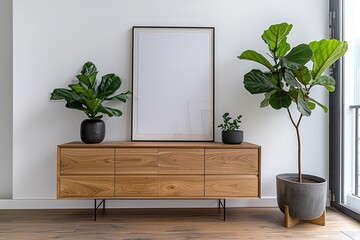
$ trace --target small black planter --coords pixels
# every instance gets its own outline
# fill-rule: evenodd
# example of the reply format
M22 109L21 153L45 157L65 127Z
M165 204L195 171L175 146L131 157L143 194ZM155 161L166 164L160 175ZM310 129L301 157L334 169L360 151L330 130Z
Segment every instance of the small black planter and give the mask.
M81 140L85 143L99 143L103 141L105 137L105 124L102 120L96 119L86 119L82 121L81 126L80 132Z
M241 144L243 141L243 131L239 130L233 130L229 131L222 131L222 142L225 144Z

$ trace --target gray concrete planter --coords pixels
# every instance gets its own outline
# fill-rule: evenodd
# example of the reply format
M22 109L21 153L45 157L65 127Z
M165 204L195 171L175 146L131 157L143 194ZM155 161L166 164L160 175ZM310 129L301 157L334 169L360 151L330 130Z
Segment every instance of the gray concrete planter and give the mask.
M316 183L301 183L288 180L292 178L297 178L298 174L290 174L280 174L276 176L277 195L277 199L278 205L281 211L285 214L285 205L288 205L290 214L291 217L303 220L310 220L318 218L323 214L326 206L327 186L327 182L325 179L315 176L303 174L303 178L309 179L318 182Z

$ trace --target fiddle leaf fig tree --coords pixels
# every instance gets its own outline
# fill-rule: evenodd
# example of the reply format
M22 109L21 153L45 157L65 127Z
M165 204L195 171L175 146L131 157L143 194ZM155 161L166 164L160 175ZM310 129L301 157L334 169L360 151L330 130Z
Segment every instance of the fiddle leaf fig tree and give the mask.
M110 117L117 116L121 116L122 112L118 109L107 107L103 105L103 101L108 101L115 100L126 103L131 92L129 91L114 95L121 85L121 79L113 73L102 76L100 83L97 83L97 76L98 72L96 66L91 62L86 62L81 70L81 74L77 75L78 83L68 85L69 89L60 88L54 89L51 95L51 100L65 100L67 108L83 111L90 119L100 119L104 116L101 114L105 114Z
M264 98L260 105L262 107L270 106L276 110L285 109L288 113L290 120L296 131L298 147L298 170L299 182L302 182L301 161L301 145L299 127L303 117L309 117L317 105L327 113L328 108L313 98L310 91L316 86L321 86L325 88L330 92L335 91L335 79L329 76L323 76L323 72L346 53L348 46L346 41L341 41L334 39L325 39L318 41L314 41L308 44L300 44L292 48L287 41L287 37L293 26L287 23L271 25L269 29L265 30L262 36L263 41L268 45L268 58L253 50L246 50L237 58L253 61L262 65L266 70L253 69L244 76L244 87L252 94L264 94ZM299 116L296 120L289 109L292 104L296 104ZM307 68L312 65L311 69Z

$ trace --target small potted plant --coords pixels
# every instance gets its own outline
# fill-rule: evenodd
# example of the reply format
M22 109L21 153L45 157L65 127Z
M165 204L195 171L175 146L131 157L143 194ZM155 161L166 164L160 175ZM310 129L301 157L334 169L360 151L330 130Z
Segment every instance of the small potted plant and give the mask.
M237 116L236 118L232 120L232 117L230 117L228 112L223 115L223 123L218 126L218 127L222 129L222 142L226 144L239 144L243 142L243 131L239 130L242 115Z
M83 66L81 74L77 75L78 83L68 85L69 89L58 88L53 90L50 100L65 100L66 104L65 107L82 111L89 117L83 121L82 120L80 132L81 138L84 143L99 143L103 141L105 136L105 124L101 119L104 113L110 117L116 116L117 118L123 114L120 110L104 106L102 102L115 100L126 103L128 99L128 95L132 93L129 91L115 95L114 95L121 85L121 79L113 73L104 75L98 85L96 77L98 73L96 66L91 62L86 62Z

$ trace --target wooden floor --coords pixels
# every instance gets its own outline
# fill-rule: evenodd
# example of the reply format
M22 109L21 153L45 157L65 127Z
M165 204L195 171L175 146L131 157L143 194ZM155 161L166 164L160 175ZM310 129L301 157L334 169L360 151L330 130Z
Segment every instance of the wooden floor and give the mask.
M222 221L222 210L215 209L107 209L104 216L99 209L97 222L93 221L92 210L0 210L0 239L34 239L38 240L47 239L120 239L134 240L157 239L247 239L275 239L279 240L306 239L349 240L353 239L360 240L360 223L330 209L327 210L327 226L321 226L305 223L293 227L289 229L283 227L283 214L276 208L227 208L227 222Z

